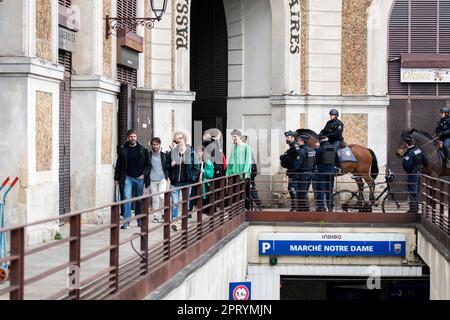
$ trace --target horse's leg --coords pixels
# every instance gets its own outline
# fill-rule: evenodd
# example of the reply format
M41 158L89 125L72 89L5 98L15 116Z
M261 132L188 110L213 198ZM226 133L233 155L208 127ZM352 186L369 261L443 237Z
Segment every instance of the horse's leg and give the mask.
M374 181L370 175L364 175L364 179L367 184L369 187L369 198L371 205L374 205L375 203L375 198L374 194L375 190L375 183Z
M364 203L365 200L364 197L363 191L364 187L364 183L362 179L363 178L357 178L355 179L358 187L358 198L359 202Z

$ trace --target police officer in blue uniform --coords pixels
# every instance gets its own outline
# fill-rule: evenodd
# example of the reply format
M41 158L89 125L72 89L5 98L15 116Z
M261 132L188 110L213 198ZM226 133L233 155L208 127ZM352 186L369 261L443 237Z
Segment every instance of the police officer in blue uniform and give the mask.
M299 178L298 171L301 163L300 152L300 148L296 141L295 137L296 133L292 131L285 132L286 142L289 146L289 148L284 154L280 156L281 166L287 169L286 173L288 177L288 189L291 199L291 207L290 211L297 211L298 204L298 200Z
M318 179L317 188L320 193L320 195L321 207L327 205L329 211L332 212L334 205L334 199L333 194L334 190L335 168L335 162L336 152L334 147L330 143L326 136L320 136L319 141L316 145L316 160L318 175L317 173Z
M339 113L336 109L331 109L329 113L330 117L330 119L326 124L324 128L320 133L320 135L327 137L331 145L333 145L336 151L338 150L339 146L342 142L343 140L343 136L342 136L344 128L344 124L338 119Z
M310 147L306 144L309 138L307 135L301 135L297 137L297 142L300 147L300 153L299 176L298 192L299 204L298 211L310 211L310 206L308 198L308 191L313 177L313 173L315 164L316 153L315 149Z
M410 135L403 138L403 142L406 144L407 148L403 156L403 167L404 171L408 174L407 179L407 190L410 199L409 204L409 213L417 213L419 208L418 204L419 202L418 196L420 185L420 173L423 167L422 162L422 152L418 147L414 145L413 139Z
M447 167L450 167L450 154L449 150L450 144L450 123L449 108L443 106L440 110L440 115L441 117L437 123L437 125L435 131L436 134L443 143L443 150L445 155L447 159Z

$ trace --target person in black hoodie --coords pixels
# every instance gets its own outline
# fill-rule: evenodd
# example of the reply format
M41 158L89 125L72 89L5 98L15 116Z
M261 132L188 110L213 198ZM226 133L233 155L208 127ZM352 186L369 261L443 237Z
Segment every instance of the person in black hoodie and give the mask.
M171 189L175 189L182 186L198 182L200 170L199 160L195 152L191 146L186 143L188 138L186 133L179 131L174 133L174 142L177 146L171 151L168 161L169 165L169 176L171 183ZM171 191L172 209L172 219L176 219L178 216L179 201L181 189ZM179 223L174 223L171 228L175 231L179 229Z
M149 157L149 151L137 141L137 135L136 131L132 129L127 132L127 143L119 147L117 160L115 170L114 179L124 191L124 200L131 199L133 194L138 197L143 195L144 184L147 188L150 183L150 173L151 165ZM124 204L124 217L125 221L121 228L124 229L129 229L129 221L127 221L131 216L131 202ZM141 213L141 204L139 200L136 204L136 209L135 214L138 215ZM138 226L140 226L140 220L138 220Z

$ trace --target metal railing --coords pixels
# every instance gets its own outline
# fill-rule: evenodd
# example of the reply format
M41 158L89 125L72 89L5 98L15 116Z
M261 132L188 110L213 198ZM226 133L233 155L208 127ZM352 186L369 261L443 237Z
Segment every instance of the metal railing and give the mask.
M282 174L265 176L257 176L253 183L246 187L250 198L251 211L259 211L271 208L279 210L288 210L292 208L299 212L305 211L314 212L324 211L333 212L369 212L398 213L407 212L410 208L409 204L407 174L394 174L390 171L385 174L379 174L375 182L374 197L371 202L369 185L360 176L347 174L343 175L334 175L330 180L330 174L318 173L309 174L299 173L288 176ZM288 187L288 182L294 175L297 182L296 189L296 200L292 203L292 195ZM357 181L363 181L361 191L358 187Z
M0 260L0 265L7 263L10 271L8 281L0 284L0 299L91 299L138 298L166 281L214 244L245 221L246 205L249 210L258 212L246 216L249 221L264 221L264 211L274 219L285 219L292 222L293 217L305 217L305 221L326 216L330 217L330 221L345 222L342 218L348 217L348 222L385 222L387 217L400 217L390 220L399 223L419 222L450 249L449 204L450 182L423 175L421 179L419 214L408 215L415 219L402 219L409 207L406 175L380 175L375 190L375 202L370 203L366 186L360 194L353 178L348 175L336 177L333 190L323 190L334 195L334 206L330 212L322 212L319 216L315 210L317 205L313 186L309 185L307 192L311 215L305 215L287 212L291 205L287 188L287 176L280 175L257 177L255 183L239 179L239 175L219 178L173 189L180 189L182 199L179 203L180 214L175 220L171 219L171 190L64 215L27 224L0 229L1 233L9 237L8 255ZM37 246L27 246L26 235L39 227L45 228L61 218L67 222L61 239ZM119 217L122 204L141 201L142 212L125 221ZM87 215L106 213L111 218L108 223L94 227L82 224ZM150 199L163 194L164 204L162 208L149 210ZM150 222L151 214L163 210L164 221L160 224ZM141 226L137 229L121 230L121 225L126 222L139 221ZM172 230L173 223L180 224L180 230ZM192 210L188 210L190 200L196 205ZM133 243L139 240L139 249L134 249ZM206 183L210 186L203 193L202 186ZM141 291L139 296L131 291ZM286 211L286 215L280 215L281 211ZM149 277L155 282L148 283ZM364 200L357 198L362 195Z
M0 260L0 265L7 262L9 271L9 279L0 284L0 299L104 299L120 297L119 293L164 266L168 277L185 267L174 262L178 257L187 252L215 232L222 231L213 238L223 237L245 221L245 182L236 175L209 180L210 187L202 194L202 183L198 183L86 210L71 213L31 223L0 229L0 233L8 236L10 245L6 256ZM63 235L61 239L34 247L27 247L26 240L27 229L43 228L63 218L66 222L67 235ZM110 222L86 231L82 221L86 215L100 213L106 210L110 216ZM141 214L133 216L126 221L120 218L120 208L124 203L141 201ZM171 220L171 190L181 190L182 199L179 203L180 214L177 219ZM164 195L164 208L149 210L149 198ZM163 223L149 227L149 216L157 211L163 210ZM121 224L140 219L140 228L136 230L121 230ZM192 211L188 212L188 202L193 200L196 206ZM181 229L175 232L170 227L175 223L180 223ZM197 196L189 197L189 189L197 188ZM132 242L139 239L139 247L136 251ZM105 243L99 243L102 238Z
M443 245L450 250L450 219L449 221L450 213L450 182L441 179L423 175L421 182L421 224Z

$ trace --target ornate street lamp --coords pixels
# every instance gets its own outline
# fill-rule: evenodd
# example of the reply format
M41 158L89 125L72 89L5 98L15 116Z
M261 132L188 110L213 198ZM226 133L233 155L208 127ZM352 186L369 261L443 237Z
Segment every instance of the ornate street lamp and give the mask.
M151 8L155 16L155 17L140 18L132 17L119 17L113 18L108 15L107 14L105 18L106 22L106 40L115 32L122 30L126 33L133 30L138 26L144 26L149 29L153 29L155 21L160 21L166 9L167 4L167 0L149 0L150 2Z

